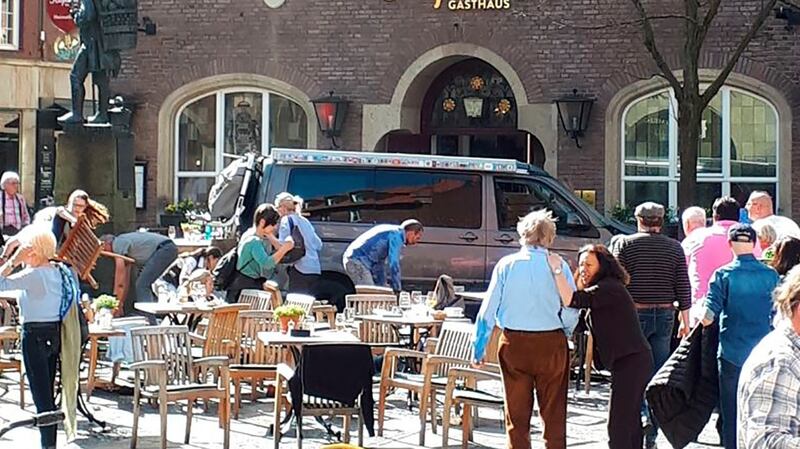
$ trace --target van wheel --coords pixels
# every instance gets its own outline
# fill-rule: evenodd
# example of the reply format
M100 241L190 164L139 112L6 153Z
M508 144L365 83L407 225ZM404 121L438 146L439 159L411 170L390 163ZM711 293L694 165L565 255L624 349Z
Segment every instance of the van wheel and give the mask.
M346 295L355 293L355 289L353 284L349 277L341 273L333 272L323 272L321 278L319 290L321 294L319 296L324 299L328 299L331 304L335 305L340 313L345 309L345 299Z

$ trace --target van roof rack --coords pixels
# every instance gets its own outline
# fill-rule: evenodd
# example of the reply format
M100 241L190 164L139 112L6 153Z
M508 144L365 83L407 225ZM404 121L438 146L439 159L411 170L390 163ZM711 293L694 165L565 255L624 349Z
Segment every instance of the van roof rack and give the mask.
M469 170L526 174L533 171L530 165L511 159L463 157L410 154L329 150L294 149L274 148L271 152L272 159L278 163L320 163L329 164L379 166L421 168L433 168L459 170Z

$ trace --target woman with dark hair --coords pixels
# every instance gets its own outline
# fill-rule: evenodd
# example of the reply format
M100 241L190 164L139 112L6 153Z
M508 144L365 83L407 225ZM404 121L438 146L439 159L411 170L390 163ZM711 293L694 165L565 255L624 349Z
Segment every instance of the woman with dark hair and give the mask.
M781 277L785 276L792 268L800 263L800 242L797 238L786 236L777 241L774 245L775 253L773 258L769 265L776 270Z
M633 300L626 288L629 278L628 274L604 245L588 245L579 250L579 269L576 279L578 290L574 291L561 271L562 258L551 252L548 257L563 304L568 307L590 309L588 321L601 361L612 372L612 381L608 423L610 449L641 449L643 445L643 435L640 418L640 412L645 389L653 371L653 360L650 347L642 333Z
M93 229L109 220L110 216L106 207L90 198L88 194L82 190L74 190L69 197L66 206L57 208L53 221L53 232L60 246L64 242L72 227L80 217L85 216Z
M273 277L276 266L288 251L292 249L295 243L290 239L282 244L274 234L281 217L274 205L264 203L258 206L254 214L253 226L244 233L237 246L237 258L235 278L227 290L226 302L233 303L238 301L239 293L244 289L262 289L265 282Z

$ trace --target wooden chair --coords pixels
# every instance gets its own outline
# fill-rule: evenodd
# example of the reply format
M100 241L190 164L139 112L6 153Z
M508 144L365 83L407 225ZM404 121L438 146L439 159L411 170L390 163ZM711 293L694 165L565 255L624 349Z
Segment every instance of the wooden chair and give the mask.
M459 367L451 368L448 372L447 383L445 391L444 409L446 413L458 405L462 406L462 449L467 449L472 433L472 408L485 407L503 409L504 405L504 396L478 389L478 381L484 380L502 383L502 378L497 365L487 364L480 370ZM449 416L444 416L442 424L442 448L447 449L449 445L449 433L450 421Z
M473 324L458 322L444 322L432 354L414 350L394 348L387 349L384 356L380 386L378 412L378 435L382 436L387 394L390 389L401 388L417 393L420 399L419 408L420 429L419 438L419 446L424 446L426 415L430 410L432 430L436 433L436 407L435 396L438 390L445 391L447 380L447 371L455 367L467 367L471 361L472 355L471 340L474 328ZM414 374L397 371L398 358L410 358L420 360L422 368L420 374Z
M380 309L391 310L393 306L398 306L398 300L396 296L391 294L348 294L345 298L346 307L354 309L356 316L363 315L371 315L375 309Z
M272 301L273 295L271 292L255 289L246 289L241 291L238 302L238 304L250 304L250 310L269 310L273 309Z
M358 446L362 446L364 421L361 407L362 397L360 393L354 400L332 399L326 393L336 389L334 380L345 376L362 375L372 377L372 357L367 345L356 343L352 344L319 344L303 346L300 364L296 370L285 364L280 364L277 369L274 416L274 449L279 448L281 438L280 421L280 410L285 407L284 383L288 383L296 375L302 376L299 380L300 391L298 395L302 400L291 406L300 412L295 415L297 430L297 448L302 449L302 416L343 416L343 440L346 445L350 440L350 427L352 416L357 416L359 421L358 432ZM341 360L343 363L334 364L324 363L323 357L307 355L322 352L336 360ZM325 372L327 376L323 376L328 382L320 382L319 372ZM361 372L359 367L365 367L370 372ZM361 392L372 395L371 389Z
M295 305L301 307L305 312L305 316L310 316L314 305L316 300L313 296L305 295L301 294L289 293L286 298L285 305Z
M249 380L251 387L251 400L255 402L258 384L265 380L275 380L277 365L286 360L286 349L279 346L268 346L258 340L257 334L260 332L279 331L280 324L273 320L272 311L260 310L250 310L239 312L239 343L237 347L237 352L230 367L230 374L234 387L234 396L233 415L234 419L238 419L241 400L241 380Z
M212 311L209 320L205 335L201 335L190 333L192 340L196 343L202 343L202 352L198 354L196 350L193 355L203 357L220 356L233 357L236 351L236 344L238 340L238 314L242 311L246 310L250 308L250 304L232 304L215 307Z
M389 295L394 295L393 289L389 287L369 285L356 285L355 290L356 294L366 294Z
M25 408L25 377L20 344L20 334L18 328L18 315L16 305L16 299L10 300L7 298L0 297L0 313L2 313L2 321L0 321L0 373L8 371L19 373L19 379L18 384L20 392L19 401L20 408Z
M359 324L359 339L370 346L374 355L378 355L384 353L387 348L400 346L400 342L398 334L392 326L388 324L365 320L362 320Z
M189 443L194 401L201 399L206 400L215 399L219 400L219 425L223 428L224 436L223 448L228 449L230 438L230 402L228 358L222 356L194 359L191 355L189 332L187 326L150 326L131 329L135 362L129 366L134 372L134 404L131 449L136 449L140 408L140 399L157 400L159 407L161 423L161 449L167 449L167 426L168 404L184 400L188 401L186 426L184 444ZM212 369L216 369L220 382L210 381L207 376L201 376L199 369Z
M282 295L278 285L275 281L269 280L264 285L264 289L271 294L271 301L272 309L274 309L281 305L283 301Z

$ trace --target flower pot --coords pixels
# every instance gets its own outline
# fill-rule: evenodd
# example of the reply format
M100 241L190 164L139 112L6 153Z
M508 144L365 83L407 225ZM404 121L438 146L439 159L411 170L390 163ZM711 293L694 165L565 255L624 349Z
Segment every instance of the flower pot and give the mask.
M103 329L112 329L113 310L108 308L100 308L97 312L95 318L95 322L97 326Z
M181 223L186 222L186 218L184 214L180 213L175 214L163 213L159 215L159 222L161 227L167 228L170 226L174 226L176 230L176 237L183 238L183 232L181 228Z
M302 316L280 316L279 319L281 331L283 333L287 333L289 329L289 323L294 321L294 328L298 328L302 320Z

